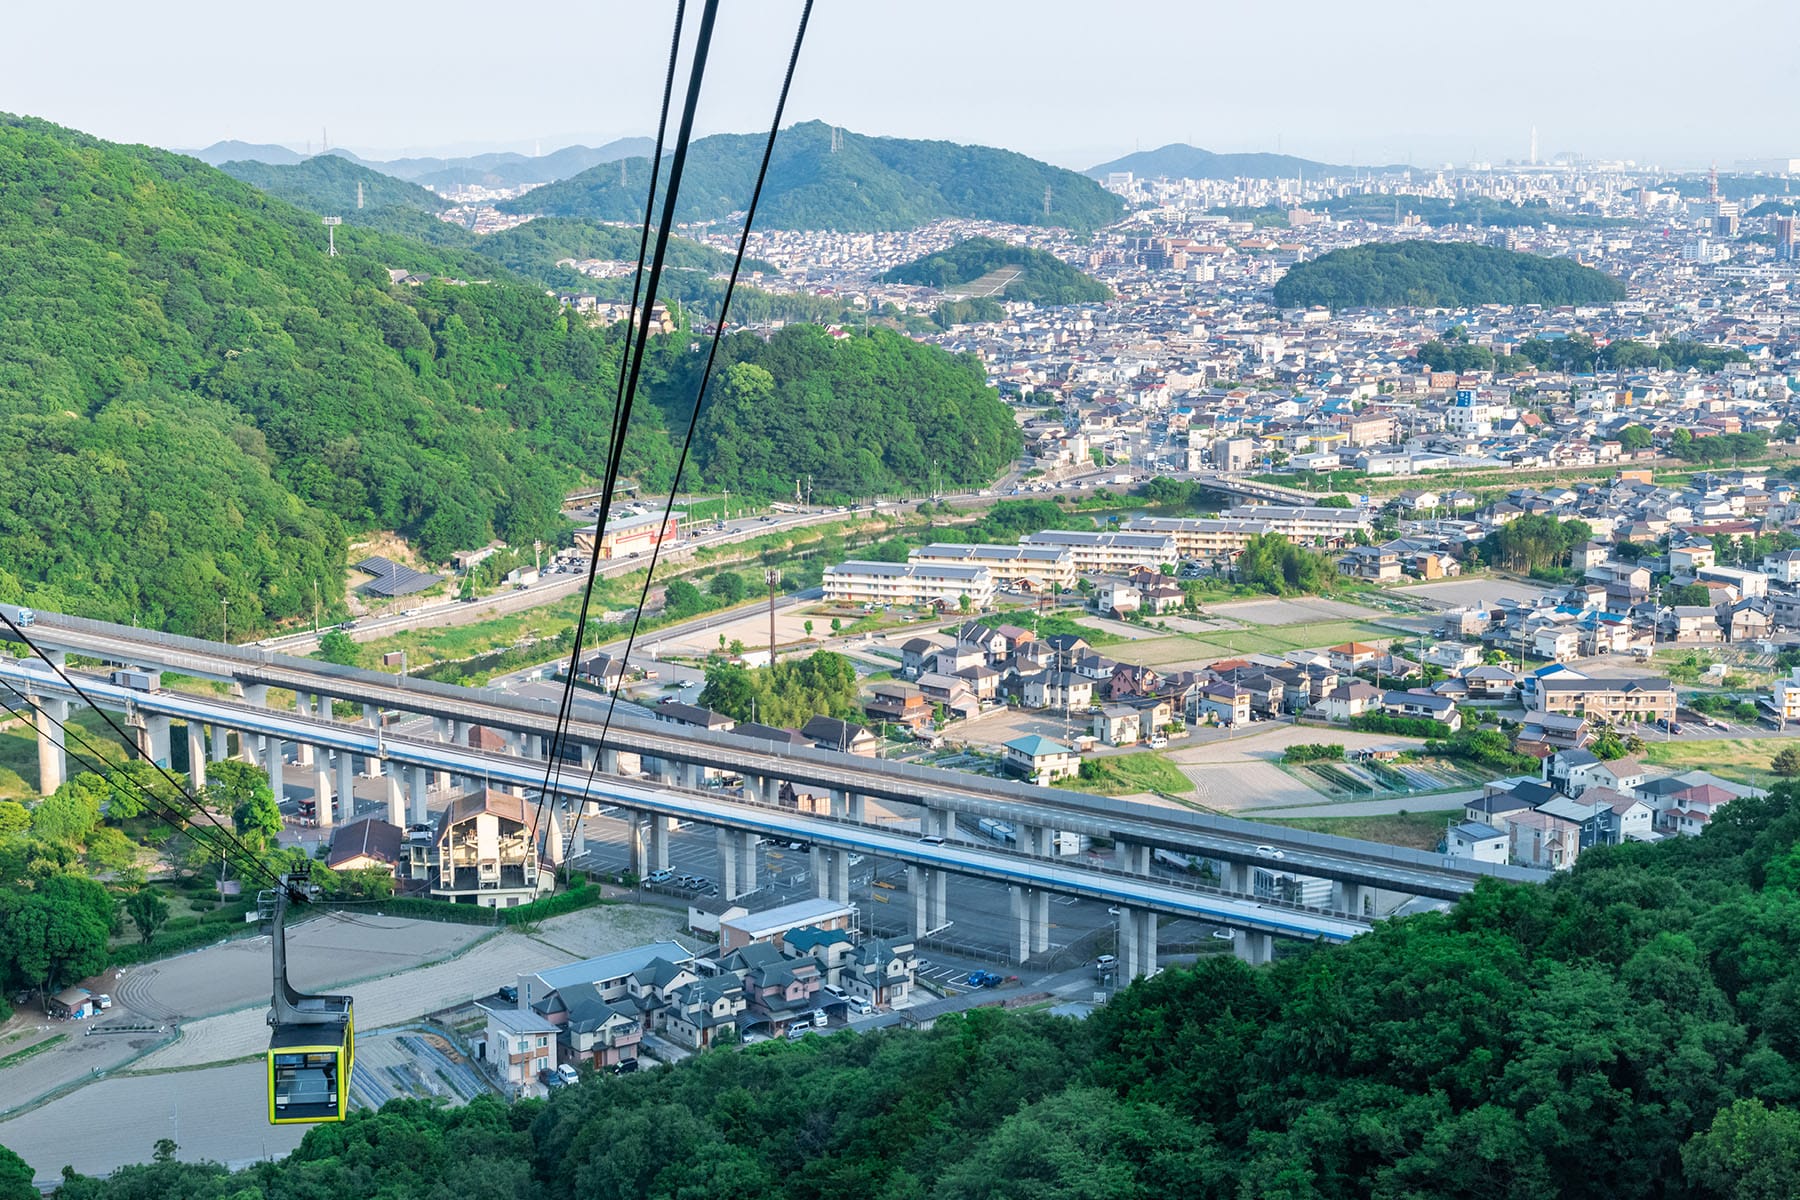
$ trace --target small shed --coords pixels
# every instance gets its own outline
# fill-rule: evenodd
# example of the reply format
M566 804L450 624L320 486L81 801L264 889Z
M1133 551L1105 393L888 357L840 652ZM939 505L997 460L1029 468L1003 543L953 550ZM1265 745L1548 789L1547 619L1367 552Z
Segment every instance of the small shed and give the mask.
M80 1020L98 1015L98 1003L91 992L84 988L71 986L50 997L47 1004L48 1014L55 1018Z

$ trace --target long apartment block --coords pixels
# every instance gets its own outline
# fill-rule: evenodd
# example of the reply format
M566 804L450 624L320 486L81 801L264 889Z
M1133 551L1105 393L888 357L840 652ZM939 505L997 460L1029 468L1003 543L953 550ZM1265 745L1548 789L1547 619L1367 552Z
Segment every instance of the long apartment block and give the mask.
M965 594L977 607L985 607L993 601L995 578L985 566L943 565L911 562L899 563L852 560L827 569L823 580L825 599L830 602L917 605L941 601L949 606L957 606Z

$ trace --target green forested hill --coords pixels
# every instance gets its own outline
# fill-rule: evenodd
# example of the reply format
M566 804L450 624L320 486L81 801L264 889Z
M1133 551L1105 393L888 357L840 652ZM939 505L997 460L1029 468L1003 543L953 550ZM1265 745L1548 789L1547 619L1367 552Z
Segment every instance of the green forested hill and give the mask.
M870 1031L709 1052L674 1068L586 1080L547 1101L445 1108L409 1100L312 1130L292 1157L239 1172L170 1162L129 1168L111 1180L65 1180L58 1200L254 1200L481 1197L485 1200L832 1200L849 1196L920 1200L1462 1200L1788 1200L1800 1191L1800 786L1789 781L1770 798L1733 800L1700 838L1585 849L1576 869L1540 886L1483 883L1450 911L1391 920L1343 948L1302 950L1262 970L1216 954L1126 989L1083 1021L991 1010L940 1018L930 1032Z
M992 238L980 237L965 239L944 250L890 270L881 277L886 281L921 285L949 291L1003 268L1018 268L1022 273L1006 284L1001 294L1005 299L1052 305L1105 301L1112 297L1111 289L1045 251L1010 244Z
M1566 259L1552 259L1483 245L1441 242L1371 243L1334 251L1292 268L1275 286L1275 302L1282 307L1323 306L1332 308L1417 306L1454 307L1484 304L1533 304L1556 305L1605 303L1624 298L1626 287L1613 277Z
M480 253L521 276L591 289L595 282L568 269L557 269L555 263L562 258L584 258L636 262L641 229L569 218L540 217L512 228L483 236L473 246ZM699 270L713 275L730 271L732 256L689 239L670 238L665 262L669 270ZM779 273L768 263L746 258L743 272L762 271L771 275Z
M1219 153L1176 142L1148 151L1139 151L1088 169L1085 174L1100 180L1114 172L1128 171L1141 178L1206 179L1257 178L1262 179L1291 179L1298 175L1308 179L1404 170L1402 166L1351 168L1278 153Z
M865 497L931 478L935 460L939 479L960 485L993 479L1020 452L1022 436L1012 415L987 386L981 364L970 356L956 357L883 329L836 339L815 325L784 328L767 342L747 333L727 339L697 434L702 472L709 485L749 494L778 495L792 492L796 478L811 475L816 495Z
M1091 230L1123 215L1123 203L1086 177L1009 151L944 142L870 137L843 131L839 150L831 150L831 128L820 121L790 126L778 140L757 221L760 228L791 229L879 230L910 228L938 218L956 216ZM747 206L764 143L761 135L716 135L695 141L690 151L679 204L681 221L721 220ZM643 157L626 160L623 175L618 164L605 164L500 204L507 211L639 222L651 164ZM1046 188L1050 191L1050 213L1043 208Z
M328 602L341 595L347 531L394 528L435 559L498 536L517 543L567 532L558 500L580 476L600 473L617 376L618 332L594 328L475 252L347 225L337 229L339 257L328 259L318 218L191 159L142 147L116 146L30 118L0 117L0 598L186 632L216 632L223 597L236 637L311 611L315 579ZM940 401L987 418L1004 407L944 353L909 345L920 375L848 380L839 401L833 369L860 369L855 352L833 348L805 394L813 417L828 430L861 403L893 416L892 397L904 391L926 420ZM655 340L622 469L651 487L667 487L675 456L659 405L685 415L701 360L684 337ZM738 429L723 423L695 448L700 471L730 459ZM811 460L822 477L848 477L849 444L827 440ZM971 483L993 459L945 444L945 471ZM417 288L391 284L390 268L454 277ZM900 448L927 435L904 425L889 432ZM773 352L759 342L739 352L745 362Z
M468 231L440 220L435 216L450 205L423 187L381 173L337 155L325 153L288 166L247 160L223 163L218 169L272 196L317 214L338 216L346 223L408 235L431 243L463 247L475 243ZM362 188L362 207L357 204L359 183Z
M310 608L315 578L329 597L341 592L345 529L398 528L437 556L496 535L521 540L555 533L560 492L601 452L615 373L607 334L569 320L533 289L474 286L391 287L387 269L494 272L490 263L364 229L339 228L340 257L328 260L318 220L190 159L141 148L117 147L31 119L0 121L0 462L0 566L36 604L184 630L215 630L222 595L240 634ZM628 469L654 479L668 461L668 442L649 411Z

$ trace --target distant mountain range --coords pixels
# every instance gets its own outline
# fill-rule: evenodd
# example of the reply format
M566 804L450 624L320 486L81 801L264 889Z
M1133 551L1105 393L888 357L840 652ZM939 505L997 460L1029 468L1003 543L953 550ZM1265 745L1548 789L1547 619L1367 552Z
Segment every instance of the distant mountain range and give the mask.
M417 157L385 161L364 159L347 150L334 149L310 158L337 157L380 174L436 188L473 184L496 188L543 184L566 178L598 165L634 156L647 156L654 148L653 139L629 136L598 147L571 145L537 157L510 152L492 152L455 158ZM190 154L213 166L249 162L290 167L311 160L306 156L280 145L222 141Z
M1111 173L1128 171L1141 178L1229 179L1234 178L1276 179L1280 178L1341 176L1360 172L1365 174L1407 170L1404 165L1354 167L1320 162L1285 154L1255 153L1217 153L1177 142L1154 150L1137 152L1088 169L1085 175L1101 180Z
M1085 176L1008 151L946 142L865 136L813 121L787 128L778 140L757 221L762 228L861 231L907 229L939 218L962 217L1088 231L1116 220L1125 212L1122 202ZM676 218L684 222L722 221L747 206L764 144L764 136L724 134L696 140L690 150ZM647 155L589 170L499 205L510 212L640 222L650 166Z

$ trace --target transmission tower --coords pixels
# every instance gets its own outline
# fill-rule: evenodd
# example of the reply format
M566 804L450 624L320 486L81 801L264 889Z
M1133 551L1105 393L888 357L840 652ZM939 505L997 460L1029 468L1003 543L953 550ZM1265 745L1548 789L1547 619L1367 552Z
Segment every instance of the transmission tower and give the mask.
M357 199L356 206L358 210L364 209L364 186L363 182L359 180L357 184Z
M335 250L334 233L335 227L342 223L341 217L330 216L322 218L322 222L328 229L328 257L335 256Z
M1046 217L1050 217L1052 204L1052 187L1047 184L1044 191L1043 204L1043 210Z

